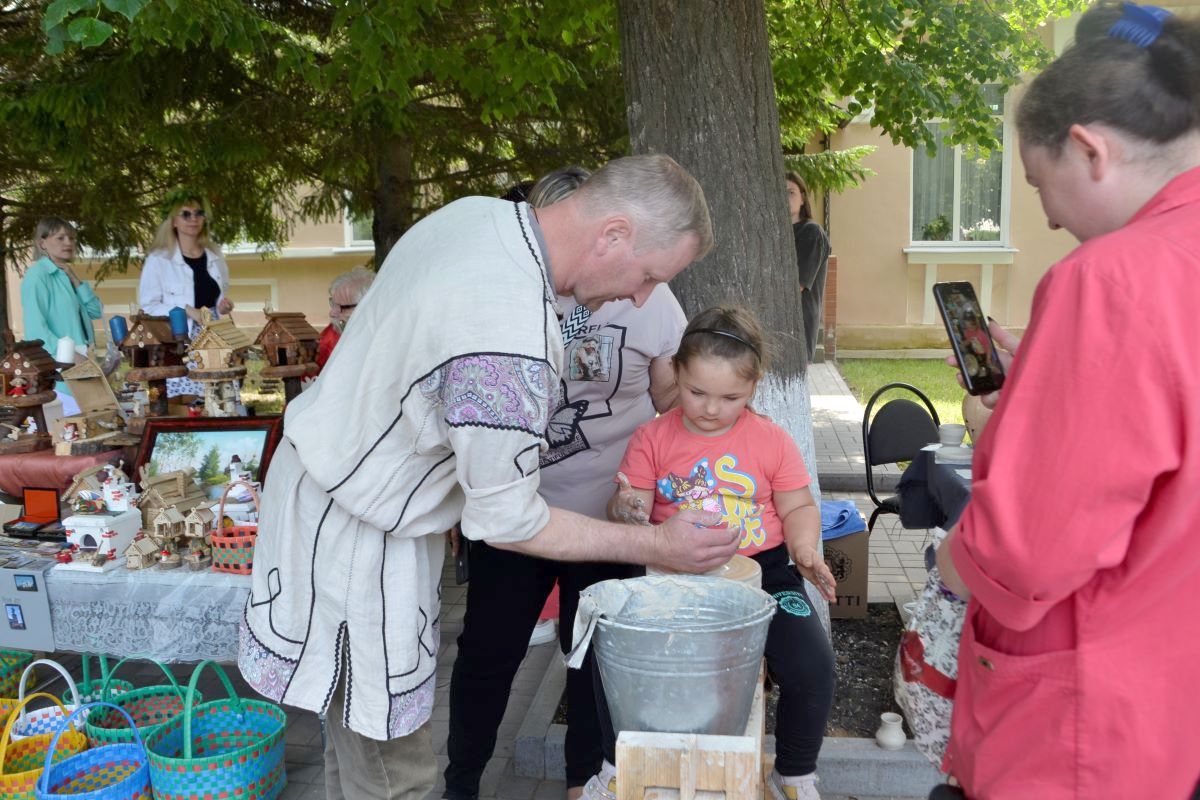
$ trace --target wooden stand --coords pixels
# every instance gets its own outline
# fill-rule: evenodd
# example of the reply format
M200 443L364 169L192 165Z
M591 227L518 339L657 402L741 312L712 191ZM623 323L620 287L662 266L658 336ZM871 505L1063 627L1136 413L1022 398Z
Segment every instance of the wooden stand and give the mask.
M742 736L727 736L623 731L619 734L616 747L618 800L762 800L764 789L763 744L765 720L763 679L760 673L747 726Z
M309 364L297 364L293 365L269 366L263 367L260 373L263 378L283 380L285 392L285 402L290 403L301 391L301 381L303 377L312 373L315 369L315 365Z
M166 379L185 377L188 373L187 367L183 365L173 365L171 366L156 366L130 369L126 375L126 379L130 381L147 383L150 397L148 412L151 416L169 416Z
M46 391L28 395L0 397L0 404L14 410L12 425L19 429L23 427L30 418L34 419L37 425L37 432L32 434L19 433L16 440L0 437L0 454L6 455L27 453L51 448L53 443L47 428L43 407L44 403L55 401L56 395L54 391Z
M209 417L229 417L238 416L238 392L235 382L244 378L247 372L245 366L236 366L228 368L206 370L194 369L189 372L190 377L204 386L204 397L205 415Z

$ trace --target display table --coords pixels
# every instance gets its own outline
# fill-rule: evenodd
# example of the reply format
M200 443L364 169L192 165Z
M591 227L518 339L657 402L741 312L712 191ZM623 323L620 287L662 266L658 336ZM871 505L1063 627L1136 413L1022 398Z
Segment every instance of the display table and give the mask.
M77 474L89 468L105 464L114 464L127 457L124 449L116 449L88 455L70 456L58 456L50 449L26 453L0 456L0 490L19 499L25 487L54 488L64 492Z
M134 570L121 568L104 574L50 570L45 579L49 598L56 650L104 653L116 657L137 656L168 662L197 662L205 659L229 664L237 661L238 631L250 589L251 577L206 571L192 572L184 568L167 571L156 569Z
M972 479L963 473L969 474L969 466L936 463L934 451L923 450L919 452L902 474L898 487L901 525L905 528L928 528L939 527L947 530L958 520L970 499Z

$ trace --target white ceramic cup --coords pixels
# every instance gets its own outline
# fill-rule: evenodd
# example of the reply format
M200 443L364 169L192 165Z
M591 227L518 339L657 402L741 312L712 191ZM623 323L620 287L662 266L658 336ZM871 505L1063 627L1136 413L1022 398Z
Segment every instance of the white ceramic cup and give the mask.
M958 446L962 444L965 438L966 432L966 426L962 424L945 423L940 425L938 429L940 443L945 446Z

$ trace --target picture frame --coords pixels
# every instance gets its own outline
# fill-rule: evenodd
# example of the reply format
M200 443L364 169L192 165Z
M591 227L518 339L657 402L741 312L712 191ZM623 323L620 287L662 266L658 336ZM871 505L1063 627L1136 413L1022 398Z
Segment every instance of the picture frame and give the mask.
M249 472L252 478L260 483L264 481L272 457L282 435L282 415L265 415L246 417L152 417L147 419L138 451L134 479L140 483L143 466L152 475L192 467L201 483L220 485L219 474L228 473L229 463L237 456L243 469Z

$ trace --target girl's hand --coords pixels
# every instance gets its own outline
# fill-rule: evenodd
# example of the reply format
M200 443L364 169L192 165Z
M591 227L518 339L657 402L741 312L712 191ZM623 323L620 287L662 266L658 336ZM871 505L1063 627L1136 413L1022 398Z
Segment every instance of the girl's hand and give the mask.
M218 301L216 309L221 315L227 315L234 309L234 304L227 296L221 296Z
M790 548L790 554L797 568L804 577L817 588L820 593L828 602L833 603L837 601L836 592L836 581L828 566L816 549L808 545L799 545L794 548Z
M1020 342L1020 338L1011 333L989 317L988 324L989 331L996 344L1001 364L1007 374L1014 360ZM990 409L995 407L999 400L999 390L980 397L984 406ZM946 358L946 363L955 369L959 367L956 357L952 354ZM957 376L958 383L965 388L961 372Z
M610 505L610 518L614 521L626 524L649 525L649 517L644 500L638 496L624 473L617 472L618 490Z

